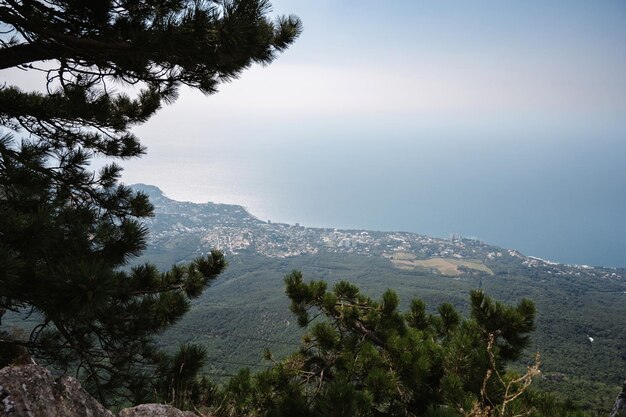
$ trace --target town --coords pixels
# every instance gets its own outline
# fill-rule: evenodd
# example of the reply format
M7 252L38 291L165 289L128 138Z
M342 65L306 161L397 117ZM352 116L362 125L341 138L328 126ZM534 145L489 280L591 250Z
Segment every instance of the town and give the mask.
M583 265L565 265L522 254L517 251L504 249L489 245L475 238L467 238L454 234L445 239L404 232L389 232L358 230L345 230L333 228L314 228L260 220L250 214L242 206L210 203L202 204L176 201L166 198L158 188L150 186L135 186L149 195L155 207L155 217L145 221L151 232L149 245L167 247L177 240L184 239L196 245L194 253L206 253L216 248L227 254L237 254L251 251L270 258L283 258L316 254L320 252L339 253L385 257L399 268L427 267L433 272L454 275L466 272L493 274L488 265L498 262L512 262L516 265L541 271L546 274L557 276L571 275L623 280L623 272L609 268L600 268ZM426 262L435 258L439 262Z

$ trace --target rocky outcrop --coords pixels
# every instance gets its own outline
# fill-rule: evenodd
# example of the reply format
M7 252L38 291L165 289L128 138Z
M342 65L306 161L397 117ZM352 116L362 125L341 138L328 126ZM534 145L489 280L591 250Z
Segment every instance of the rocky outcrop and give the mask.
M57 380L50 373L47 369L36 365L27 365L23 366L9 366L0 370L0 417L56 417L60 416L71 417L113 417L113 414L102 406L81 387L77 380L71 377L63 377Z
M143 404L135 407L124 409L119 412L117 417L198 417L194 413L187 411L182 411L169 405L157 404Z
M36 365L27 365L23 366L9 366L0 370L0 417L115 417L111 412L106 409L80 386L77 380L71 377L63 377L56 380L47 369ZM158 404L144 404L138 406L121 410L116 417L195 417L193 412L185 412L168 405Z
M625 381L621 392L618 396L616 400L615 404L610 414L610 417L626 417L626 381Z

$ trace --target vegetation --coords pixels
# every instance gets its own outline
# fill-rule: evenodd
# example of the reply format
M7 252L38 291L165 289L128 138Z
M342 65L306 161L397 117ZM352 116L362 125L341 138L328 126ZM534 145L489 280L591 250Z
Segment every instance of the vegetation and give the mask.
M301 326L311 326L303 345L298 353L288 358L281 368L294 375L307 401L306 408L313 415L425 415L437 413L443 404L458 411L469 411L475 403L482 407L503 402L504 397L491 400L479 399L484 376L491 367L490 354L497 355L500 371L506 362L517 359L529 342L528 333L533 330L535 310L530 300L522 300L514 309L494 302L479 291L471 292L472 306L471 319L464 321L451 304L443 303L436 314L426 314L424 302L414 299L406 313L399 313L399 297L391 289L384 292L379 302L361 294L357 287L344 281L336 283L330 292L323 281L304 283L300 273L294 272L286 277L286 290L291 302L291 309L296 315ZM315 321L321 312L329 321Z
M524 298L532 299L537 308L536 329L533 333L529 352L541 351L542 373L532 384L535 389L553 393L555 403L567 401L573 406L606 415L620 390L625 371L623 333L626 306L622 302L623 291L619 285L603 281L577 280L572 277L555 278L541 273L536 277L521 269L509 269L509 264L495 261L489 264L496 276L467 274L456 277L448 277L421 270L402 271L395 268L385 259L352 255L322 254L281 259L271 259L251 254L229 255L230 266L213 288L195 301L189 314L168 330L160 340L164 348L175 345L180 341L199 343L207 348L207 366L203 372L216 382L226 383L243 366L255 373L265 370L273 364L263 358L263 351L269 349L277 362L297 350L303 334L289 310L289 302L285 297L281 278L295 268L300 268L305 276L314 276L327 282L330 288L342 279L354 282L364 293L380 298L387 288L393 288L400 296L400 310L407 310L412 297L424 300L428 314L437 314L436 306L449 302L462 314L470 314L469 296L472 289L481 288L488 294L507 303L517 303ZM190 251L176 246L165 255L157 248L152 247L147 254L157 251L156 258L165 265L184 259ZM510 363L509 369L524 374L527 362L523 360ZM587 333L596 336L595 343L587 339Z
M226 266L222 253L216 252L163 272L148 264L125 270L120 269L145 248L147 230L139 220L152 215L153 208L145 194L135 192L119 183L120 167L111 163L95 173L88 168L92 156L123 159L138 157L145 151L129 128L148 120L164 102L172 102L183 84L208 94L215 92L219 83L233 79L253 63L267 64L292 43L302 29L296 17L280 17L272 22L267 16L270 6L265 0L237 0L224 2L171 0L78 2L65 0L45 1L15 1L0 3L0 69L15 68L41 72L48 85L46 92L26 92L16 86L2 85L0 93L0 312L26 312L35 322L26 337L3 330L0 334L0 358L4 365L27 352L58 370L75 373L89 390L106 404L127 398L136 402L152 394L155 370L167 370L168 359L154 348L153 338L187 312L190 300L197 297ZM137 92L134 98L110 87L119 83ZM195 357L197 349L181 350Z
M395 292L387 290L378 302L362 294L357 286L341 280L329 291L324 281L304 282L300 272L292 272L285 278L286 290L300 325L309 328L300 350L276 362L268 350L265 357L274 364L268 369L252 375L248 370L241 370L220 392L212 386L205 387L203 395L196 395L212 413L222 416L444 416L466 417L515 416L586 416L571 405L530 389L530 385L539 374L540 361L538 354L522 375L505 370L506 363L520 358L529 341L529 333L534 327L535 307L529 300L521 300L514 308L494 301L481 291L471 291L471 310L468 318L464 318L448 303L441 304L435 314L428 314L422 301L414 298L407 312L399 313L399 298Z

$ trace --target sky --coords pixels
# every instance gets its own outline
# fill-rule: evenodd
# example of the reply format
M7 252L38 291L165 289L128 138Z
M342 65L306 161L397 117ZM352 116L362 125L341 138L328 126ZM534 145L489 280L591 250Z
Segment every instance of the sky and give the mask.
M297 14L304 22L304 32L293 46L268 67L253 67L232 83L222 86L218 94L208 97L194 91L184 91L179 100L137 131L154 152L172 152L179 147L168 140L172 123L177 123L177 136L185 136L185 147L210 149L262 141L269 143L298 140L302 133L320 132L317 139L323 141L325 131L342 132L346 140L359 140L364 135L386 133L406 135L416 132L434 132L440 136L462 132L471 140L488 132L528 131L528 140L538 137L566 133L624 132L626 104L626 4L622 1L427 1L374 2L289 0L273 2L275 14Z
M157 184L171 198L200 202L210 201L242 204L260 218L318 226L403 230L443 236L454 233L480 237L492 243L523 250L528 254L568 262L626 266L626 226L621 213L626 213L626 53L626 4L623 0L433 1L273 0L273 14L295 14L303 20L304 30L297 42L268 67L254 66L210 97L185 88L177 100L135 131L149 151L142 159L124 163L124 182ZM7 79L20 81L26 74L11 75Z
M254 68L210 99L192 94L176 104L177 112L185 115L190 106L200 112L206 109L219 120L245 119L261 123L273 122L316 123L321 119L326 122L364 124L369 128L403 125L407 129L426 126L491 126L494 122L510 126L518 125L595 127L616 124L621 127L626 101L626 47L626 4L622 1L493 1L451 2L397 1L385 3L366 1L291 1L273 2L276 13L294 13L303 19L304 31L297 43L268 68Z

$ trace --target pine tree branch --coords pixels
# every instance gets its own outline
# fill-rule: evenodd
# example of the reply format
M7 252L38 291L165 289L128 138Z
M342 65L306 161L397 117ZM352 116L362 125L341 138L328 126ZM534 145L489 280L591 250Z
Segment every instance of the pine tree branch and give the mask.
M384 341L377 336L375 332L369 329L360 321L356 320L354 324L354 328L362 335L367 338L375 344L380 347L385 347Z
M28 64L34 62L50 60L59 58L58 51L46 44L41 42L33 42L35 43L21 44L0 49L0 69L5 69Z

